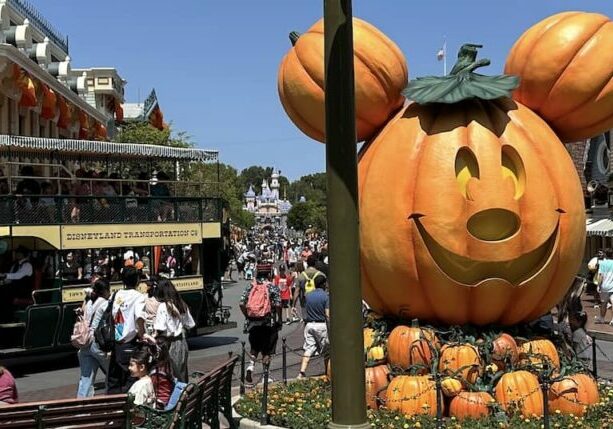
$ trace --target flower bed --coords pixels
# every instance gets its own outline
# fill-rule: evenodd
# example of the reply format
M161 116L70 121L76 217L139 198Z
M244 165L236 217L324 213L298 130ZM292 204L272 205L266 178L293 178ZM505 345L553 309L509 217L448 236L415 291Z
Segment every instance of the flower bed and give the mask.
M271 385L269 390L268 411L272 425L295 429L325 429L331 418L331 386L324 377L294 381L287 386L280 384ZM554 412L550 417L550 427L555 428L592 428L613 429L613 385L601 383L599 385L601 401L588 409L584 416L565 415ZM499 427L503 428L540 429L543 422L542 418L533 416L511 415L507 416L499 413L482 419L459 421L452 417L445 417L446 428L490 428ZM398 412L382 408L378 410L368 410L368 418L374 429L393 428L436 428L436 422L434 418L427 416L419 416L407 417ZM261 399L261 390L255 390L248 393L234 405L238 413L253 420L259 420Z

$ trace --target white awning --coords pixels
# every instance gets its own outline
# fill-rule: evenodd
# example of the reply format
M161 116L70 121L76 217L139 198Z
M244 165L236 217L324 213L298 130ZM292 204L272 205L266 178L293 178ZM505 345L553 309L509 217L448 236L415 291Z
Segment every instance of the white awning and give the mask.
M586 229L587 236L606 236L610 237L613 236L613 220L606 218L592 221L588 220L587 222Z
M187 160L205 162L213 162L218 160L218 151L198 149L194 148L180 148L165 146L131 143L120 143L100 141L43 138L5 135L0 135L0 148L4 147L13 148L21 148L50 151L57 150L61 152L86 153L110 155L123 155L139 157L159 157L180 160Z

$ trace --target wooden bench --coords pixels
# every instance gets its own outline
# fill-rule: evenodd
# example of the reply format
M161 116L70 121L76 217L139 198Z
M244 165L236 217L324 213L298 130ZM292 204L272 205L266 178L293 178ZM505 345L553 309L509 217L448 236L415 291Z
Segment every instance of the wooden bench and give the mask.
M0 429L53 429L66 427L87 429L102 428L130 428L132 403L124 393L117 395L110 395L79 399L70 399L30 403L17 404L0 407Z
M136 406L134 412L141 420L135 428L160 429L175 429L200 428L203 422L207 424L213 429L220 429L219 414L220 410L229 423L231 428L237 427L232 419L231 388L233 371L239 356L235 356L207 373L195 372L192 376L193 382L188 384L182 393L177 405L173 410L163 411L144 406Z

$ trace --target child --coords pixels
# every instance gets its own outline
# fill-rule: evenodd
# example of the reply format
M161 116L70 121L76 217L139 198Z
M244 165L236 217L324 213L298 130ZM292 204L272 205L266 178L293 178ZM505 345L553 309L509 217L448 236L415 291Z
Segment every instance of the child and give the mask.
M129 362L129 370L131 376L138 379L129 390L129 394L134 395L134 405L144 405L154 407L156 401L154 387L149 374L154 364L154 360L153 355L147 346L134 350Z
M163 336L156 336L157 346L157 355L155 368L151 371L150 375L154 388L156 400L156 408L163 410L168 403L175 386L175 380L172 376L172 371L168 352L170 344L167 338Z
M245 268L244 280L253 280L254 273L255 271L256 265L253 261L249 261L246 265Z
M274 277L274 285L278 287L279 289L282 306L284 310L285 314L285 323L288 325L292 323L291 317L291 313L290 302L292 294L291 293L291 288L293 281L293 277L286 274L286 269L284 265L280 265L279 269L279 273Z
M585 328L587 321L587 314L582 311L578 312L572 313L569 316L569 323L572 334L572 342L573 348L578 358L582 360L591 360L591 351L592 339L586 334Z

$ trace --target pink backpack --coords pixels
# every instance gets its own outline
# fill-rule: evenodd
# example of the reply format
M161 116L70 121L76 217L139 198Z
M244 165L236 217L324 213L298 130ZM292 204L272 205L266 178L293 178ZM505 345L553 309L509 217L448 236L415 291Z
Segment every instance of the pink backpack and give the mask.
M248 318L263 318L271 313L271 307L267 283L263 283L253 282L251 291L250 291L246 306L247 314Z

